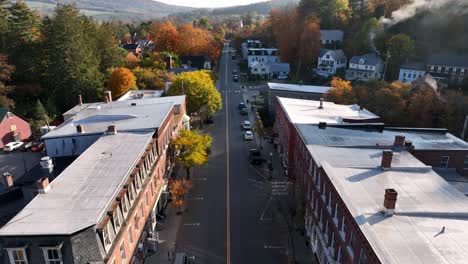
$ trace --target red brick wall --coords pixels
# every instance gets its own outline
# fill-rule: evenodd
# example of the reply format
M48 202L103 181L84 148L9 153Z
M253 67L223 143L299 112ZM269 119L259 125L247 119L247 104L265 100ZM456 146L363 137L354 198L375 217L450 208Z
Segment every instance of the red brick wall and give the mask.
M449 156L448 168L455 168L459 174L463 175L468 176L468 169L464 169L464 158L468 156L468 150L415 150L413 154L417 158L422 162L429 166L440 167L441 159L442 156Z
M21 140L25 139L31 136L31 129L29 123L12 113L13 117L7 117L6 115L0 124L0 138L1 136L0 144L0 148L3 148L5 144L6 144L13 141L13 134L15 133L19 134ZM11 127L12 125L16 126L16 130L15 131L11 131Z

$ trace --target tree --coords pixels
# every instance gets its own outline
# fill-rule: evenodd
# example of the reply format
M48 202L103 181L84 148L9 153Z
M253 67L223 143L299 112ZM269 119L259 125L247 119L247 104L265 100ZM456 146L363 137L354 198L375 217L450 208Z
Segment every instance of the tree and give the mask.
M378 36L379 38L383 30L383 25L375 18L371 18L363 24L355 34L353 34L349 41L345 41L345 51L349 54L362 54L372 52L378 52L375 43Z
M1 31L0 38L0 52L4 52L6 50L8 37L5 33L9 31L8 19L9 15L8 6L10 4L10 0L0 0L0 33Z
M164 70L158 69L151 69L138 67L132 70L132 71L136 78L136 85L139 89L143 90L148 89L152 90L154 89L161 90L165 89L165 81L171 81L172 76Z
M34 108L33 117L33 119L31 123L31 127L34 134L40 134L40 128L45 125L49 125L49 121L50 119L46 109L39 99L38 99Z
M321 36L319 22L319 18L312 16L307 19L305 23L304 28L300 37L298 60L297 73L297 79L299 79L299 73L302 69L303 64L306 64L306 66L310 66L318 56L321 46Z
M351 9L350 11L348 0L319 0L318 8L319 12L319 16L321 19L321 23L324 28L340 28L345 26L351 14Z
M159 51L174 51L178 41L178 32L176 26L170 21L166 20L166 21L158 23L153 24L150 35L151 35L156 45L156 49Z
M119 67L119 68L114 69L108 82L108 88L112 93L113 97L117 98L119 97L131 89L136 89L136 79L133 73L128 69L123 67Z
M124 63L125 67L131 69L137 67L139 62L138 57L137 57L131 52L130 52L125 56Z
M171 188L172 201L173 207L178 209L178 214L182 213L181 212L180 210L183 205L184 205L185 201L185 196L192 187L193 186L191 181L184 179L179 179L181 180L176 180L172 181Z
M299 32L301 32L301 27L298 26L298 17L296 9L286 9L280 10L276 9L271 11L269 17L274 36L275 36L276 43L279 50L279 55L283 61L291 63L295 63L297 61L299 37Z
M222 105L221 95L216 88L210 75L209 71L201 71L185 72L177 75L168 92L168 95L172 96L185 94L187 101L187 109L188 113L199 113L206 108L206 114L208 115L212 114L221 109Z
M208 161L208 155L210 151L212 143L212 136L200 134L196 131L185 130L181 130L179 137L173 140L172 145L175 151L179 151L179 154L176 160L181 163L186 170L187 178L190 178L190 169L195 166L200 166L205 165Z
M54 104L60 112L67 110L75 104L77 96L81 94L85 99L90 101L95 100L101 96L103 88L103 74L99 71L100 63L97 48L94 42L88 39L96 32L89 32L91 22L89 18L81 15L78 8L74 5L58 5L55 10L54 16L50 17L46 17L43 21L44 26L42 32L44 40L41 45L40 56L41 80L42 86L46 88L49 96L53 97Z
M332 81L331 82L331 87L332 87L325 95L325 99L329 101L331 101L338 104L348 104L353 102L354 101L352 91L352 87L350 81L347 81L342 79L338 77L333 77Z
M117 37L115 33L112 25L108 23L104 23L98 26L95 38L98 54L100 61L100 71L103 72L110 68L116 67L120 67L124 66L125 58L127 53L124 49L119 47Z
M399 68L402 63L407 59L411 58L414 53L415 49L415 43L413 39L407 35L403 34L398 34L391 37L387 42L387 50L390 57L388 63L388 75L390 80L398 79Z
M14 104L13 99L12 101L9 97L8 99L8 94L12 91L13 87L9 86L8 83L9 82L14 71L14 66L8 64L8 60L6 55L2 54L0 54L0 107L3 107L9 109L13 108Z

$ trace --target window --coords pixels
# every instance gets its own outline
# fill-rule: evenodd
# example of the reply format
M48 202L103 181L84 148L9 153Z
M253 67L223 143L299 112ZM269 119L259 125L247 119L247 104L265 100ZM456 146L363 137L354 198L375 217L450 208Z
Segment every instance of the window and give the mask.
M441 158L440 167L443 168L447 168L448 166L449 160L449 156L442 156Z
M465 156L464 159L463 168L466 170L468 170L468 156Z
M355 234L352 230L350 236L349 248L352 250L350 251L354 251L355 239Z
M125 260L126 258L125 249L124 242L122 242L120 246L120 253L122 260Z
M365 264L366 262L366 256L364 248L362 248L360 253L359 264Z
M406 77L406 73L403 73L403 77Z
M121 217L119 210L119 208L115 208L117 209L113 212L112 218L113 216L114 227L117 233L120 229L122 220Z
M336 203L335 206L334 215L334 219L333 219L336 225L338 225L338 203Z
M139 228L139 218L137 212L134 217L134 226L135 230L137 230L138 232Z
M143 205L142 201L141 203L140 201L140 213L142 217L144 216Z
M105 228L102 230L102 234L104 243L104 245L106 248L111 245L111 240L109 230L109 224L107 224Z
M133 244L133 239L131 225L127 230L129 243L132 244Z
M11 264L28 264L28 261L26 255L25 248L7 248L7 250L10 261Z
M331 208L332 194L331 190L330 189L328 200L328 205L327 207L329 208L327 208L330 214L331 214Z
M130 185L129 191L128 192L130 203L132 204L135 198L135 190L133 182Z
M128 200L127 195L126 193L122 199L121 199L120 203L121 209L125 218L126 214L127 216L128 210Z
M335 253L334 247L335 245L335 235L333 231L332 234L330 242L330 247L332 256L334 257L335 256L334 252Z
M147 190L145 197L146 206L148 207L149 205L149 201L148 192Z
M345 216L343 216L342 219L341 229L340 232L343 239L344 240L345 240L346 226Z
M43 248L42 249L43 253L46 264L62 264L62 257L60 247L45 247Z
M17 129L17 128L15 124L11 125L10 126L10 131L16 131Z
M337 262L340 262L342 258L342 256L341 245L338 249L337 255L337 259L336 257Z

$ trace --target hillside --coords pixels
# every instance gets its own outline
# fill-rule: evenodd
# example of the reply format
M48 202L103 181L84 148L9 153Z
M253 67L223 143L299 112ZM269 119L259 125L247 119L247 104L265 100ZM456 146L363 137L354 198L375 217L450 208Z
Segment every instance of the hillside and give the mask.
M158 18L167 16L171 14L192 11L194 8L170 5L155 1L149 0L72 0L30 0L25 1L30 7L42 13L47 14L53 11L57 3L76 3L84 14L105 20L110 19L117 19L128 20Z

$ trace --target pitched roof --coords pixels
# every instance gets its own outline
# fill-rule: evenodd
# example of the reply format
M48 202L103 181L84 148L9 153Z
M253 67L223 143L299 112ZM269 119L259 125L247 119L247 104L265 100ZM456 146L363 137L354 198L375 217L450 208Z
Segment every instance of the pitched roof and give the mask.
M321 57L325 55L328 52L330 56L332 56L335 60L340 59L346 59L346 57L343 51L344 50L338 49L339 50L329 49L321 49L320 52L319 56Z
M8 109L1 107L0 108L0 120L4 120L3 119L9 111Z
M427 62L427 64L432 65L449 66L458 67L464 67L468 68L468 55L462 55L443 53L445 54L435 54L430 56Z
M321 36L321 40L328 40L343 41L343 37L344 33L342 30L320 30Z
M354 56L350 59L350 63L359 64L360 64L360 60L363 59L364 61L363 65L368 65L375 66L379 63L383 61L381 59L377 54L373 53L369 53L362 55L358 56Z
M190 67L201 69L199 70L204 69L205 57L206 56L181 56L180 59L181 64L184 64L188 66L188 68L192 68Z
M426 67L424 63L420 62L415 62L409 61L411 62L406 62L402 64L400 68L403 69L409 69L416 70L425 71Z

